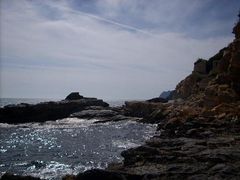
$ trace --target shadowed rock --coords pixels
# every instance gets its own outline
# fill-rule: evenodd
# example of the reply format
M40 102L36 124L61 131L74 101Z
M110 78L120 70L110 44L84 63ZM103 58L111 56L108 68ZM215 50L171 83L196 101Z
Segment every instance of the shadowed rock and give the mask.
M114 172L98 169L92 169L94 170L89 170L79 174L75 176L66 176L62 179L65 180L143 180L143 177L139 175L135 175L124 173L118 172Z
M71 114L71 116L70 117L85 118L91 119L92 118L110 117L117 115L118 113L114 111L110 110L102 109L104 110L85 110Z
M69 94L65 99L66 100L78 100L83 98L85 98L78 93L80 92L73 92Z
M0 179L1 180L40 180L42 179L30 176L26 176L14 175L9 173L5 173Z
M70 116L70 114L83 110L87 107L92 106L97 106L108 107L109 105L105 102L102 100L94 98L82 98L78 100L67 100L52 102L47 102L41 103L34 105L27 104L9 105L2 108L0 108L0 122L3 123L16 123L37 122L42 122L50 120L55 120L65 118Z
M158 102L162 103L166 103L169 101L167 99L159 97L155 97L157 98L154 98L147 100L147 102L160 103Z

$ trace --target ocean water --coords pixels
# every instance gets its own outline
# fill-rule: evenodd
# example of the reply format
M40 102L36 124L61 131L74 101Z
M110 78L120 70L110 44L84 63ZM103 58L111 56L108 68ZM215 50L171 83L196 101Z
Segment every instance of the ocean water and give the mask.
M50 99L44 98L46 99L42 98L0 98L0 107L3 107L10 104L18 104L22 103L35 104L42 102L53 101L57 101L61 99ZM106 101L111 107L121 106L123 105L125 100L110 100Z
M96 119L90 120L71 118L66 118L55 121L50 121L43 123L29 123L17 125L13 125L0 123L0 175L6 172L10 172L23 175L30 175L47 179L59 179L66 174L76 174L92 168L105 168L110 162L118 162L122 160L120 153L124 150L141 145L154 134L156 127L155 125L142 124L131 121L112 122L101 124L94 124Z

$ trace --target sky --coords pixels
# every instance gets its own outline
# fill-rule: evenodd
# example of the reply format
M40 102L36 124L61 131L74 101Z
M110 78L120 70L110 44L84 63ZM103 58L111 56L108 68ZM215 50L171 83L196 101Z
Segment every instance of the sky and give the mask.
M105 100L132 99L146 99L159 96L162 91L174 89L179 81L183 79L192 72L194 62L199 58L209 58L215 54L222 48L228 45L233 39L232 29L237 20L240 4L240 0L114 0L0 0L0 98L55 98L64 99L71 91L77 91L84 96L101 98Z

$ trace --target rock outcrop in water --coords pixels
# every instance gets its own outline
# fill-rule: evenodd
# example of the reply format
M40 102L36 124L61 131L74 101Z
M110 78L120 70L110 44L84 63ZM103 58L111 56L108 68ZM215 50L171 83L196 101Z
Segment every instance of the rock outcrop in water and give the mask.
M120 107L116 108L112 107L92 106L90 106L81 111L71 114L70 117L78 118L83 119L96 119L95 123L102 123L112 121L117 122L115 121L129 120L136 121L140 121L141 119L141 118L129 116L126 116L122 110L122 108Z
M81 96L77 93L71 93L65 100L53 102L45 102L34 105L22 103L23 104L13 105L9 105L2 108L0 108L0 122L3 123L15 123L38 122L42 122L50 120L55 120L64 118L68 117L73 113L78 112L85 109L86 108L91 106L95 106L108 107L109 105L105 102L102 100L95 98L88 98Z

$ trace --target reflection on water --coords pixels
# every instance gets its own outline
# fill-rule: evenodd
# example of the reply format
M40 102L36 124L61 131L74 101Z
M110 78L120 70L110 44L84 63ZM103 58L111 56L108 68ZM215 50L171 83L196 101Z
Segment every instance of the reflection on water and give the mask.
M32 123L17 125L0 124L0 171L2 175L5 172L13 172L18 174L38 176L38 177L50 179L50 178L57 179L65 174L75 174L91 168L105 168L109 162L117 162L121 160L120 152L126 149L140 145L150 136L152 136L155 130L155 125L149 125L126 121L101 124L93 124L94 120L81 120L74 118L67 118L56 122L36 123Z

